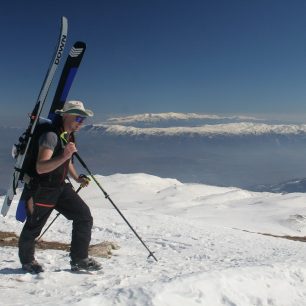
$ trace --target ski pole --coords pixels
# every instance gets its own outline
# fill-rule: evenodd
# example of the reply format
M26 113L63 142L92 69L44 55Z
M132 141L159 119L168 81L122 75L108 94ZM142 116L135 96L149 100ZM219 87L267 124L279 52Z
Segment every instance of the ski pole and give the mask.
M113 206L126 223L128 225L135 235L146 249L149 253L149 254L148 258L153 257L155 261L158 261L156 257L154 256L154 252L150 251L150 250L141 238L128 221L122 213L115 204L107 193L102 187L80 156L76 151L73 155L78 159L81 164L88 173L93 180L97 185L104 195L106 199L108 199ZM65 144L68 144L68 140L66 138L67 132L63 132L60 136L62 140L63 140Z
M36 241L37 244L40 240L41 240L42 236L46 233L51 226L56 220L59 216L60 214L60 212L58 212L55 217L52 221L44 231L38 238ZM81 186L77 189L76 193L78 193L82 187Z

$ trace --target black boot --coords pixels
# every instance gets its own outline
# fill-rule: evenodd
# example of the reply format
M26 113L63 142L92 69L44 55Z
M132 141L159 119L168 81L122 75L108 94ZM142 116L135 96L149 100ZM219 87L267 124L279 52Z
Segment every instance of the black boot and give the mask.
M32 262L24 264L22 264L22 269L27 272L34 274L38 274L39 273L44 272L43 267L35 260L32 261Z
M84 258L86 259L82 259L72 260L70 262L72 272L73 271L97 271L102 269L102 265L98 262L92 258Z

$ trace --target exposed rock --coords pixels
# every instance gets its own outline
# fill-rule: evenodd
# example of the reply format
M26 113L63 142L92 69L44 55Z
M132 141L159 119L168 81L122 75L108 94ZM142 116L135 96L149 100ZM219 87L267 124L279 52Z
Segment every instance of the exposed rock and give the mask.
M112 254L112 250L116 250L120 248L117 244L109 241L105 241L98 244L92 245L89 248L89 253L91 256L100 257L105 257L110 258Z
M113 250L116 250L120 248L115 242L105 241L94 245L90 245L89 250L89 254L92 256L99 257L110 258ZM70 251L70 244L52 241L43 241L43 240L36 243L37 249L53 249L66 251ZM18 247L18 241L19 237L15 233L11 232L0 232L0 246L9 246Z

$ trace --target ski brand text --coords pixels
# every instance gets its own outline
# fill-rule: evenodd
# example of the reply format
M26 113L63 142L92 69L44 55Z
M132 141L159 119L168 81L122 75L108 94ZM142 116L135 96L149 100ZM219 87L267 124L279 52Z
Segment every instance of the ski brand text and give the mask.
M61 43L58 51L57 54L56 58L54 63L57 65L58 65L62 56L62 53L64 49L67 37L66 35L63 35L61 39Z

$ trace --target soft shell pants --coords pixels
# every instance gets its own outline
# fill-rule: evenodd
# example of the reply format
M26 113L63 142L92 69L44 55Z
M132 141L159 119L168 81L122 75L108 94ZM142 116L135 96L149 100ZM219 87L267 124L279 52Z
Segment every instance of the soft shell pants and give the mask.
M86 204L72 188L71 184L65 184L59 187L38 187L38 188L33 197L34 203L34 209L32 214L28 216L20 236L19 243L19 257L22 264L28 263L34 260L35 246L35 239L40 235L41 231L45 224L53 209L55 209L68 219L73 221L72 236L70 252L70 256L72 260L82 259L88 257L88 249L91 238L91 232L93 221L89 208Z

